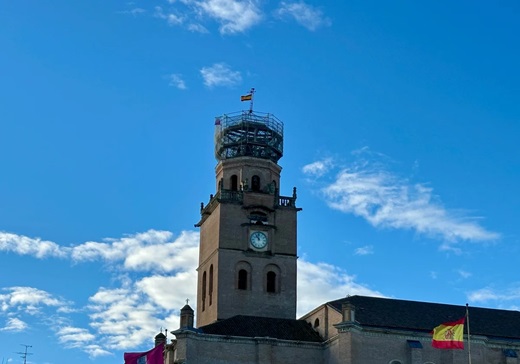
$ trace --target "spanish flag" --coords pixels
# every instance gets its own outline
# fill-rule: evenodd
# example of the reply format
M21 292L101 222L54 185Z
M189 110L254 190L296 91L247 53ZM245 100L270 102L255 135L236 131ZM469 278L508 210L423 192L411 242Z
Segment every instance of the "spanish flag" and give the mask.
M433 329L433 336L432 345L434 348L445 349L464 349L463 336L465 317L453 322L444 323L438 326Z
M250 93L251 94L243 95L241 97L241 101L247 101L252 100L252 94Z

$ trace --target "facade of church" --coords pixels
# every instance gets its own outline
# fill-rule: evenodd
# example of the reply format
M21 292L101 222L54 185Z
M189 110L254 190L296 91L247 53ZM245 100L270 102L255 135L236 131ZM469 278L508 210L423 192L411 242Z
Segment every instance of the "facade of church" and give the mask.
M277 164L283 153L283 123L272 115L250 111L224 115L215 121L216 190L206 205L201 205L201 219L196 225L200 230L200 238L196 316L189 305L182 308L180 328L172 332L176 338L165 346L165 364L273 363L388 364L456 364L469 362L468 350L471 349L471 364L520 364L516 354L520 351L520 312L477 308L470 308L471 327L470 348L465 329L465 350L444 350L431 348L432 329L439 324L459 319L465 315L467 307L391 299L357 296L348 297L325 303L300 319L296 320L297 213L302 209L297 206L296 188L287 196L281 195L281 167Z

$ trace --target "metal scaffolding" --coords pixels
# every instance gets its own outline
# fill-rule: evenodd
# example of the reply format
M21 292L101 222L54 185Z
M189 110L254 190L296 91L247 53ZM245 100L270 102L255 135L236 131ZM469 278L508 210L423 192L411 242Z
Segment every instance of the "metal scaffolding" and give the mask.
M249 156L266 159L270 159L276 163L283 155L283 123L272 114L249 111L245 111L229 114L225 114L216 118L215 125L215 156L217 160L221 160L243 156Z

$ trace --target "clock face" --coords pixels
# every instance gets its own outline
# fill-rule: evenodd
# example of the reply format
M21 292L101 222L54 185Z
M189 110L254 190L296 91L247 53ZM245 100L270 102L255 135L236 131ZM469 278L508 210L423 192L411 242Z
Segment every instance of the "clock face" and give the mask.
M260 231L257 231L250 234L250 245L257 249L262 249L266 247L267 245L267 237L266 233Z

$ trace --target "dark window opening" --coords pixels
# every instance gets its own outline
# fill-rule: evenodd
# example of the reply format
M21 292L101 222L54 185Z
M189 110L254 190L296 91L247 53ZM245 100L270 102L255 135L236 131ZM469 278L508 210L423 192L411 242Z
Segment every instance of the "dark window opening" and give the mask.
M316 318L314 322L314 328L315 328L319 327L320 321L319 323L319 318Z
M231 190L233 191L237 191L238 189L238 179L237 175L232 175L230 179L231 185Z
M247 290L247 284L248 274L246 270L242 269L238 271L238 289L241 290Z
M206 290L206 272L203 273L202 282L202 311L206 310L205 309Z
M421 342L417 340L407 340L407 343L410 348L422 349L423 347Z
M256 175L255 174L252 178L251 183L251 187L252 191L260 191L260 177Z
M272 271L269 271L267 274L267 284L266 288L267 292L274 293L276 292L276 273Z
M210 266L209 277L209 306L213 305L212 304L213 285L213 265Z

